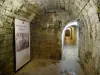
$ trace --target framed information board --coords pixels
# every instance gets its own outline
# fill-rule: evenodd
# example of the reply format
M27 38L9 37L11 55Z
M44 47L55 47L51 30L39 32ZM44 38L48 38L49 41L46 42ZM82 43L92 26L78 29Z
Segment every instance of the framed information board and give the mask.
M30 23L29 22L17 19L15 19L14 24L15 25L14 28L15 33L14 38L15 36L15 43L14 41L15 45L15 52L14 50L15 54L15 71L19 70L20 68L24 66L24 65L30 61Z

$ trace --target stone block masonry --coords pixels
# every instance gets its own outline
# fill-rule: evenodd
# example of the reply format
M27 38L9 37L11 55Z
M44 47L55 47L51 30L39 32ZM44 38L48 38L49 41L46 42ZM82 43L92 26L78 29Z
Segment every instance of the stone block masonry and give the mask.
M14 73L14 55L13 51L14 53L13 45L14 47L13 42L14 41L13 34L14 36L13 32L14 34L13 29L14 27L13 22L14 22L13 18L15 18L22 19L28 21L32 21L30 20L35 17L34 16L34 15L32 15L33 17L32 18L31 17L30 19L31 14L32 14L34 13L39 11L38 7L36 8L35 9L36 5L37 4L33 5L35 4L31 4L27 2L27 5L25 5L26 3L24 1L18 0L19 1L15 0L16 1L10 0L1 0L0 3L0 75L10 75ZM33 9L35 10L31 10L31 8Z
M44 56L42 58L46 57L47 58L58 58L60 54L59 50L60 48L60 44L62 44L58 41L61 39L58 39L59 37L53 42L51 42L52 41L49 36L49 38L49 40L46 40L48 37L45 37L48 34L44 32L46 29L50 29L50 32L47 33L52 33L52 34L49 34L54 37L53 34L53 29L57 29L58 28L58 35L56 36L61 36L59 33L61 34L61 31L59 31L59 27L65 25L66 25L66 23L72 20L78 19L81 21L80 30L80 34L79 39L80 37L79 51L80 62L83 66L85 71L84 71L86 75L100 75L100 50L99 52L100 46L99 47L100 43L100 10L99 12L100 6L100 1L98 0L73 0L75 1L67 0L47 0L49 1L41 0L0 0L0 74L5 75L9 75L13 74L14 70L14 57L13 50L14 52L13 45L13 29L14 25L12 24L13 20L13 18L23 19L24 20L35 23L36 20L38 20L34 17L39 16L37 17L41 18L39 22L45 17L45 20L40 23L32 24L30 25L34 28L40 29L41 30L36 30L34 31L31 27L31 33L35 33L35 35L33 34L31 34L31 41L34 41L35 41L35 45L33 42L31 42L31 48L33 56L34 57ZM52 16L50 17L49 15L49 17L45 15L45 16L40 17L39 14L51 11L56 11L59 9L62 10L67 13L67 16L58 16L57 15L57 14L54 16L52 17L55 19L50 19ZM62 25L58 26L59 24L59 22L55 22L56 19L61 19ZM50 45L44 47L45 43L41 43L44 42L49 43L47 42L50 41L50 44ZM55 57L55 52L58 52L56 56ZM53 48L51 46L55 47L55 50L53 50ZM49 49L49 55L47 49ZM55 18L56 15L57 17L59 18ZM41 39L40 36L43 36ZM55 45L52 45L52 43L55 44ZM48 23L45 21L49 21ZM35 54L39 54L39 56L37 55ZM39 26L39 27L36 26L40 25ZM42 32L43 34L43 35L41 34ZM56 45L57 43L59 45ZM36 38L38 37L39 39ZM41 12L40 10L41 8ZM52 10L50 9L54 9ZM56 8L57 10L55 10ZM57 46L59 47L56 47ZM35 49L37 50L34 50Z
M59 26L59 21L55 20L54 22L53 19L57 18L55 15L55 13L47 12L49 13L41 14L37 20L35 22L36 26L33 25L35 24L31 25L31 36L32 34L31 39L31 47L33 51L32 57L35 58L50 59L60 60L61 58L61 39L58 38L61 36L57 36L60 31L61 28ZM59 43L60 41L60 45Z

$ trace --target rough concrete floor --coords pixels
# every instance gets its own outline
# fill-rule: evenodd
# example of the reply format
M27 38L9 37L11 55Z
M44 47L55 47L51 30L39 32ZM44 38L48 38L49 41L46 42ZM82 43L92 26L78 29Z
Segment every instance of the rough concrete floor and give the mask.
M66 66L67 68L68 73L75 73L70 75L84 75L84 73L80 66L81 65L77 62L79 62L78 53L78 46L74 45L65 45L64 47L62 60L65 60L63 61L62 61L64 66ZM64 64L65 64L66 65L64 65Z
M34 59L24 67L18 72L14 75L84 75L83 70L81 69L79 64L77 60L78 60L77 55L77 51L74 51L78 49L77 48L76 46L65 46L64 51L64 59L59 61L48 59Z

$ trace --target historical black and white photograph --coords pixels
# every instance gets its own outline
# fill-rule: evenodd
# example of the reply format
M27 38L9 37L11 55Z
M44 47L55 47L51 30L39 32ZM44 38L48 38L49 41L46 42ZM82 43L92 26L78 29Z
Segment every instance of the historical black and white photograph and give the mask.
M29 38L28 33L17 33L16 36L16 46L17 50L16 48L17 52L24 50L29 47Z

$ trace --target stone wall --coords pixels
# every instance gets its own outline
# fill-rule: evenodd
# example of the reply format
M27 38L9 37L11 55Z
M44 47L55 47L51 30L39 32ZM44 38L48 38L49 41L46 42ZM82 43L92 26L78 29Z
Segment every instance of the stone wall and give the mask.
M49 59L47 58L51 59L55 59L57 60L61 59L61 27L62 21L57 19L58 16L56 12L47 12L45 13L40 15L35 22L33 20L33 25L31 25L31 46L33 55L31 56L34 58L44 58Z
M97 4L96 0L95 1L91 0L87 2L87 3L82 10L79 11L82 11L78 14L77 19L80 20L81 24L80 22L79 31L80 31L79 36L79 51L80 63L82 67L83 68L86 75L100 75L100 69L98 68L100 68L99 64L100 65L99 63L100 59L99 61L100 56L99 51L100 53L99 48L99 43L100 35L99 37L100 33L99 35L100 24L97 12ZM80 9L82 5L80 3L80 7L77 8Z
M26 2L23 0L0 0L0 75L12 75L10 74L14 72L14 50L13 45L14 47L13 40L14 40L13 35L14 32L13 31L14 26L13 21L14 23L14 18L22 19L30 22L33 18L34 19L35 14L39 14L36 12L39 12L38 8L36 8L37 6L36 4L32 4L28 2ZM29 11L31 12L28 12Z

